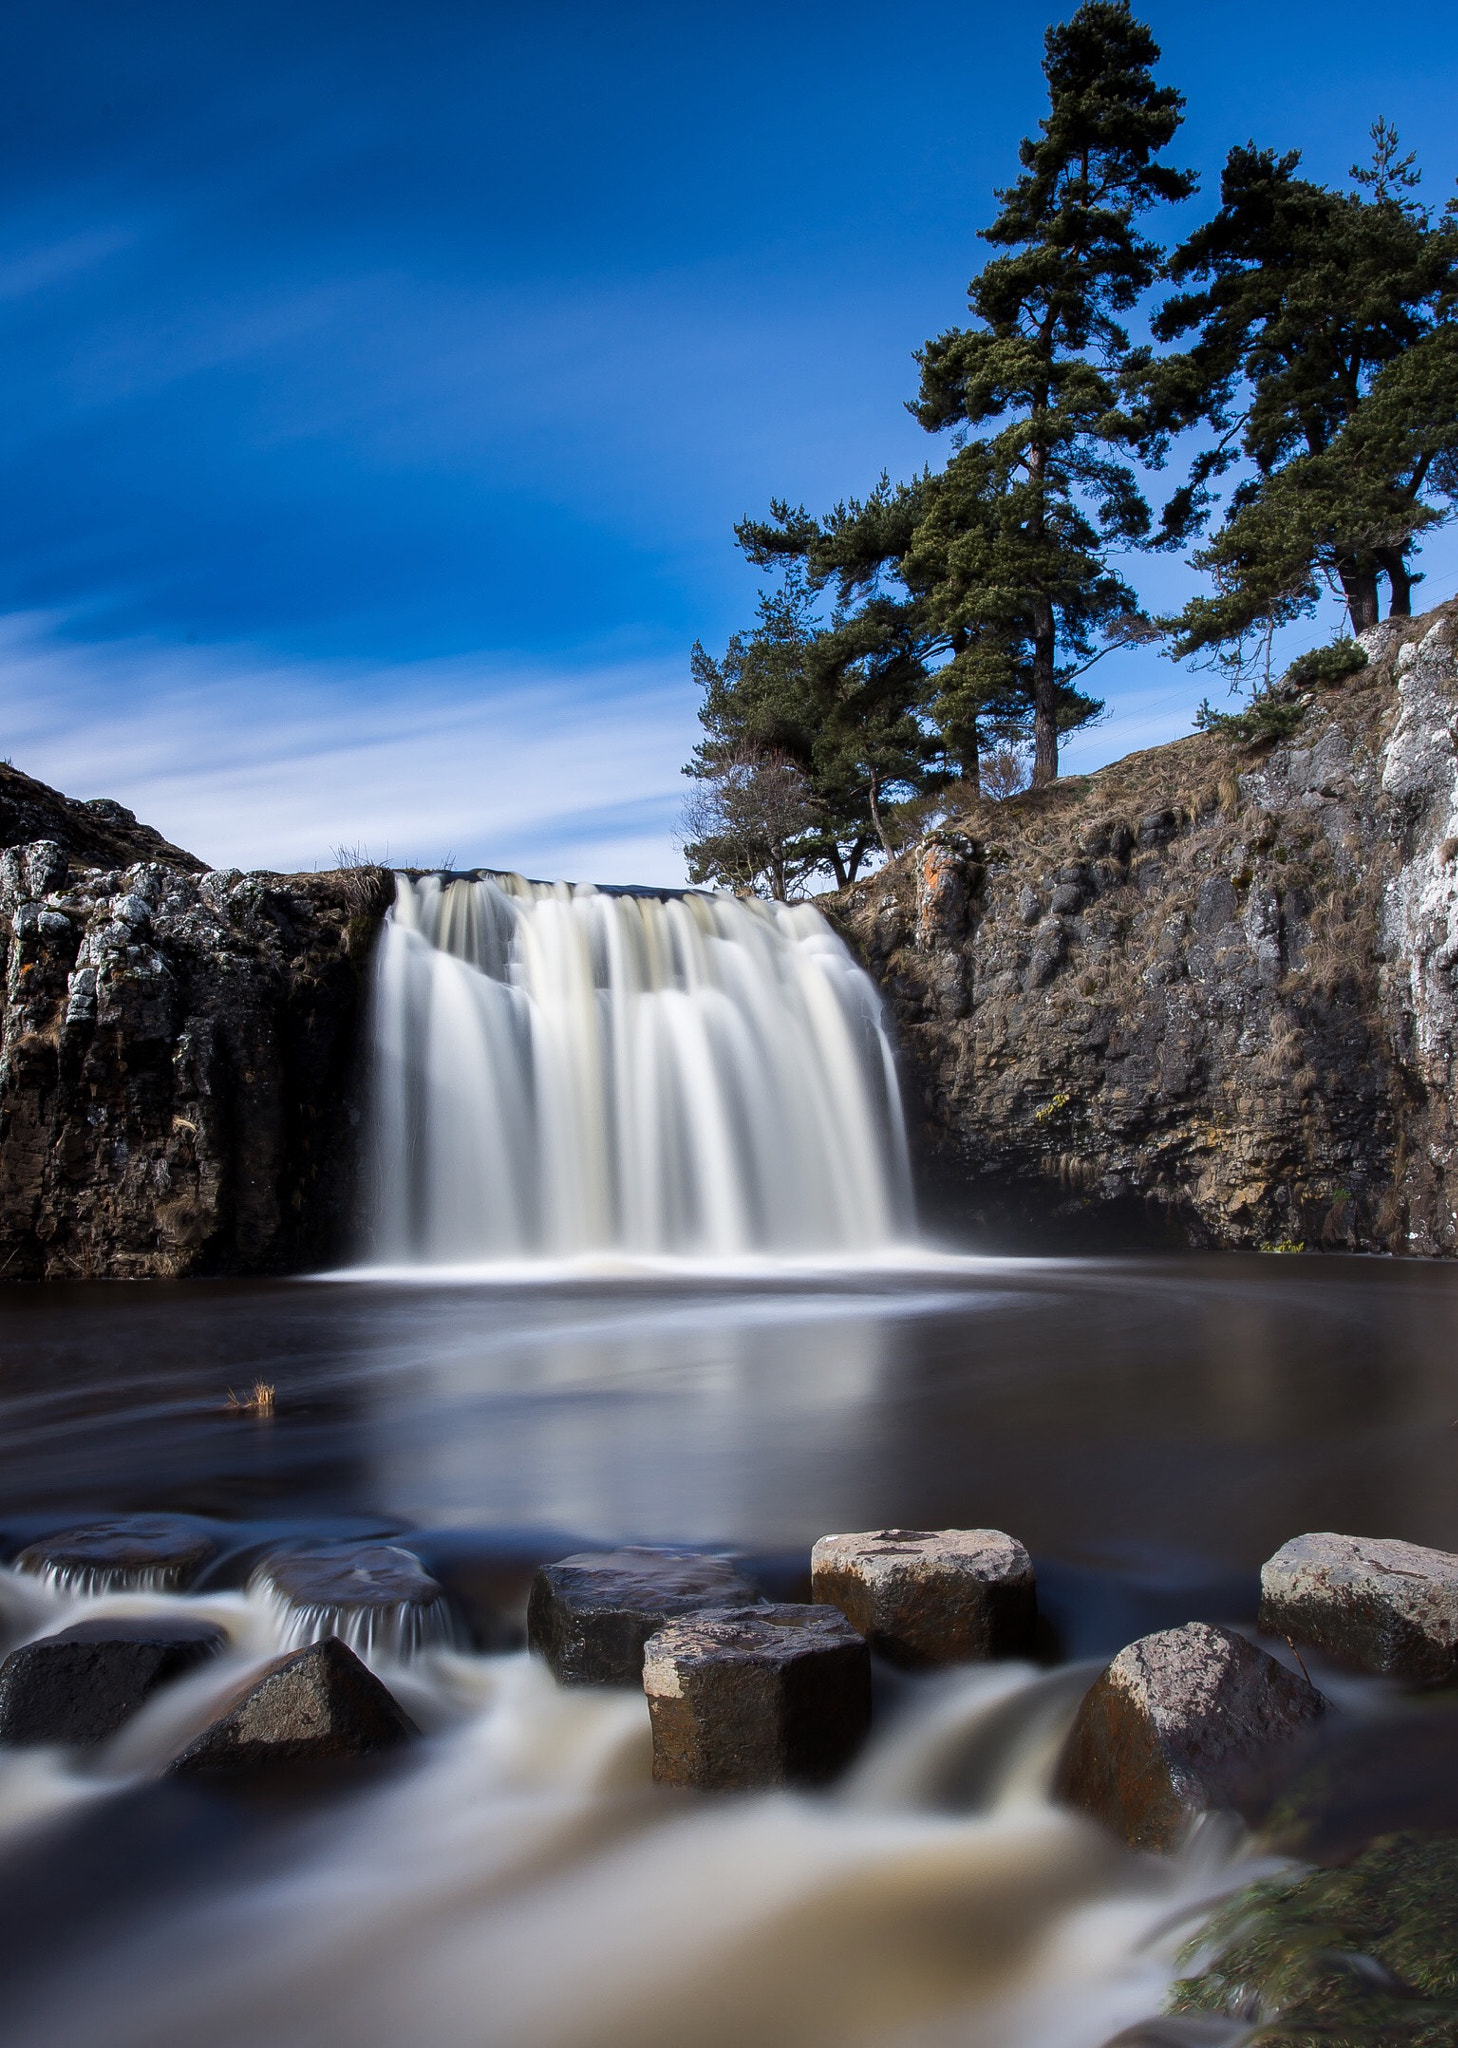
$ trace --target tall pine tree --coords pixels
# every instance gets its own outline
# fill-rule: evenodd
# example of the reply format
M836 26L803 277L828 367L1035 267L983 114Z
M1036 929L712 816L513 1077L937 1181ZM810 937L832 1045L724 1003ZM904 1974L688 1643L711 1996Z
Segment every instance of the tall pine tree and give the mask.
M929 431L953 429L970 438L928 488L926 514L908 545L901 570L910 589L925 594L932 624L948 635L977 696L1031 704L1035 787L1057 776L1059 732L1101 708L1072 689L1074 678L1109 644L1143 624L1137 596L1109 561L1113 550L1140 542L1150 527L1150 513L1123 453L1139 435L1119 396L1131 346L1122 322L1160 272L1161 251L1136 225L1150 208L1189 196L1195 179L1159 160L1181 123L1182 96L1153 78L1159 46L1122 0L1086 0L1067 24L1050 27L1044 42L1049 114L1020 149L1022 176L999 196L1003 211L982 235L997 251L968 288L976 326L944 333L920 351L921 390L912 412Z
M1314 609L1325 581L1342 591L1354 632L1377 622L1383 577L1395 615L1409 612L1413 549L1422 530L1439 519L1458 479L1458 231L1452 206L1438 222L1413 197L1418 175L1385 122L1376 124L1371 167L1352 171L1357 190L1337 192L1299 176L1299 156L1237 146L1223 169L1220 211L1175 252L1169 274L1186 287L1161 308L1152 326L1161 341L1194 336L1185 348L1148 361L1143 372L1153 430L1146 445L1159 455L1172 432L1200 421L1216 431L1165 515L1171 533L1208 504L1211 480L1235 467L1244 469L1221 523L1194 562L1214 576L1215 596L1193 599L1175 623L1174 653L1211 649L1238 671L1274 627Z

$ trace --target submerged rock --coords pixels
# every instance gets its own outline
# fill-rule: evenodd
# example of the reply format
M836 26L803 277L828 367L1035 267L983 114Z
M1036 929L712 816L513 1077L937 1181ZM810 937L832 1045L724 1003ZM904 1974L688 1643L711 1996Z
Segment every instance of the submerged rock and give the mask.
M107 1739L161 1687L221 1651L227 1639L223 1630L209 1622L181 1617L145 1616L85 1621L15 1649L0 1666L0 1741L12 1744L90 1746Z
M366 1757L396 1748L419 1732L388 1690L339 1638L331 1637L275 1659L241 1685L216 1718L169 1766L170 1775L224 1775L276 1766Z
M291 1633L300 1641L337 1636L358 1650L403 1655L452 1640L452 1621L442 1588L407 1550L387 1543L299 1544L269 1554L254 1568L249 1587L271 1594L286 1610Z
M67 1530L33 1542L21 1550L14 1562L19 1569L54 1578L70 1590L87 1593L129 1590L177 1591L189 1585L218 1549L214 1539L185 1518L161 1515L112 1519Z
M867 1734L871 1713L870 1662L866 1642L837 1611L822 1606L787 1604L708 1611L671 1622L647 1640L642 1680L652 1720L654 1779L673 1785L719 1790L822 1783L836 1776L853 1757Z
M1458 1556L1396 1540L1353 1537L1326 1532L1302 1535L1285 1544L1262 1568L1260 1626L1264 1633L1287 1636L1362 1669L1431 1686L1458 1679Z
M985 1529L928 1531L894 1529L820 1538L812 1550L813 1600L837 1607L880 1656L910 1667L969 1662L1024 1653L1031 1648L1036 1618L1036 1589L1033 1565L1023 1545L1003 1532Z
M728 1560L679 1550L629 1547L610 1552L576 1554L537 1571L528 1602L527 1625L529 1646L546 1660L559 1682L568 1685L637 1685L642 1673L644 1644L670 1620L710 1608L759 1604L756 1592Z
M1086 1810L1135 1847L1164 1851L1176 1847L1191 1820L1201 1812L1226 1809L1248 1814L1268 1796L1273 1769L1284 1750L1321 1718L1328 1704L1316 1689L1237 1633L1211 1624L1195 1623L1143 1637L1119 1653L1084 1698L1060 1764L1056 1791L1068 1803Z

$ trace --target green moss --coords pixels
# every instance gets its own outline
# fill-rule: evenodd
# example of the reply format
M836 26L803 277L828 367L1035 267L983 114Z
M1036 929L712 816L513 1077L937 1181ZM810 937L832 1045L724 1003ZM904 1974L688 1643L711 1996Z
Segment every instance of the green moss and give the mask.
M1215 1956L1202 1973L1176 1984L1169 2009L1184 2013L1216 2013L1263 2022L1252 2041L1284 2048L1458 2048L1458 1836L1407 1832L1380 1837L1345 1867L1282 1877L1249 1887L1220 1909L1199 1939L1199 1953Z

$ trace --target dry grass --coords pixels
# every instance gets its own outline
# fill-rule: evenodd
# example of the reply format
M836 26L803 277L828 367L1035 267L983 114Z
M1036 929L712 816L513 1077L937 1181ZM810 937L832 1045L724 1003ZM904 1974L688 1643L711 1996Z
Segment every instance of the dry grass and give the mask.
M249 1392L242 1397L230 1388L226 1405L226 1413L271 1418L275 1412L275 1400L276 1390L274 1384L256 1380Z

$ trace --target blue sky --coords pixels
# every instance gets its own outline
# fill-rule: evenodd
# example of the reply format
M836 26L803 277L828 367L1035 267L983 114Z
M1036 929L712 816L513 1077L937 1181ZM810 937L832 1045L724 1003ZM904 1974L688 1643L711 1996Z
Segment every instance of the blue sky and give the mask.
M612 5L368 4L11 0L2 17L0 504L0 751L76 795L110 794L217 864L314 866L344 843L401 860L481 862L596 879L678 880L673 835L695 723L688 646L720 643L751 614L757 580L732 547L731 522L780 494L818 508L938 454L905 413L917 343L960 318L992 196L1041 110L1043 5ZM1301 147L1314 175L1341 179L1380 112L1422 156L1429 198L1453 190L1458 46L1450 5L1408 4L1396 36L1355 5L1147 7L1190 112L1176 154L1202 172L1206 208L1232 141ZM1146 651L1113 655L1098 672L1113 715L1066 752L1073 770L1180 733L1210 683ZM1447 534L1429 546L1423 602L1453 594L1458 548ZM1180 587L1180 565L1156 559L1132 570L1154 603Z

